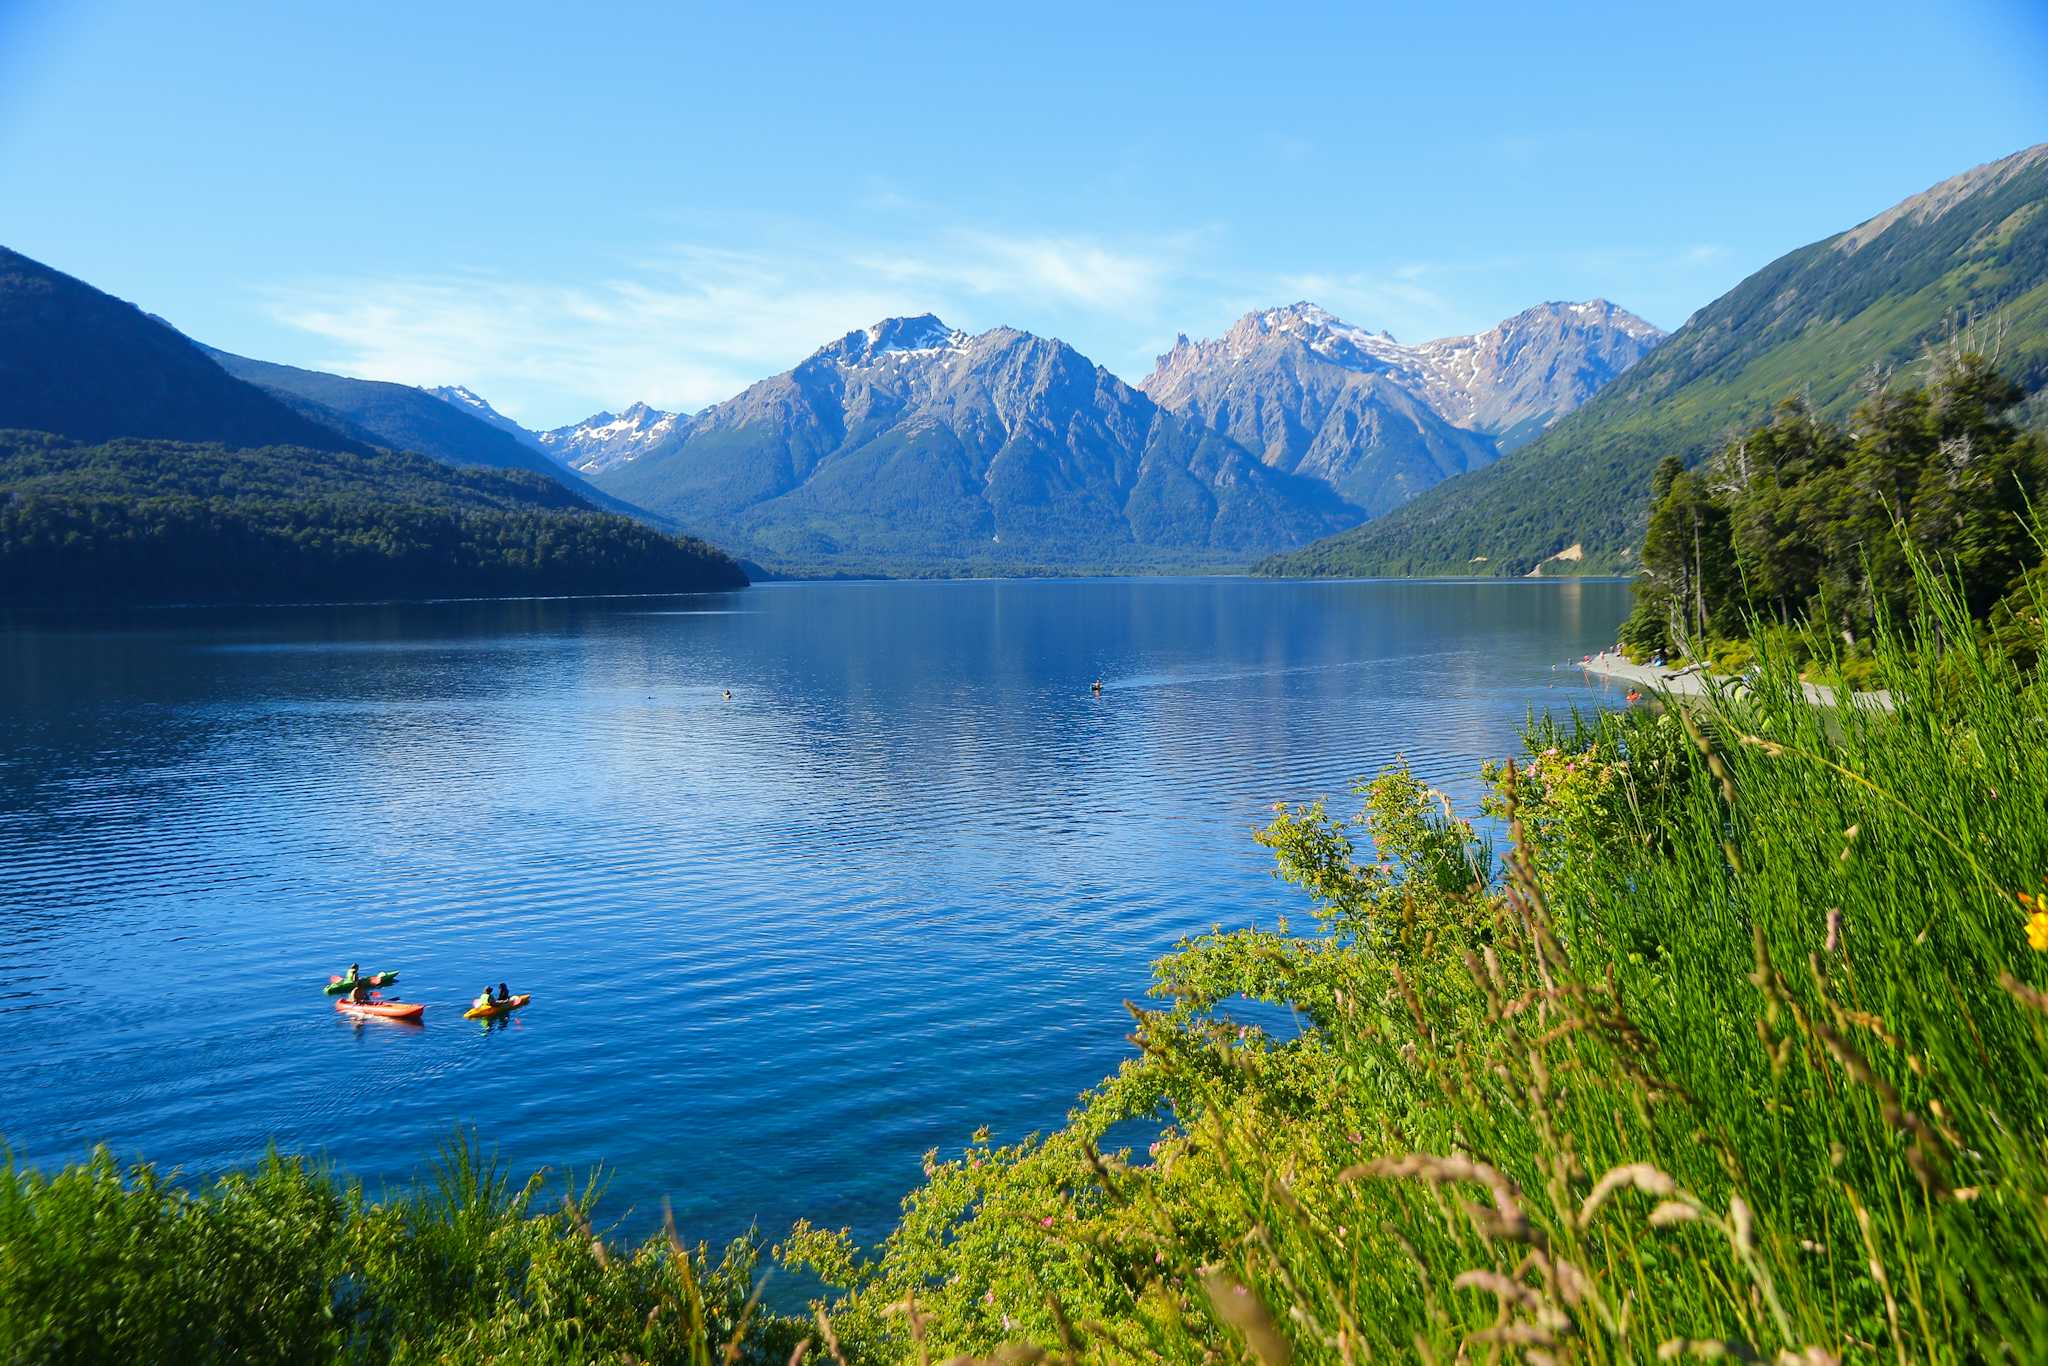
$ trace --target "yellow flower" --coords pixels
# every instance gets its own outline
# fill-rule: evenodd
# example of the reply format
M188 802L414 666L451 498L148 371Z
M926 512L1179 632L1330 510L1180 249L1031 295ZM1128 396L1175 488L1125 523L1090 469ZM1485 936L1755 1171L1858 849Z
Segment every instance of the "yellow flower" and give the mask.
M2036 952L2048 952L2048 892L2038 896L2022 892L2015 896L2021 907L2028 915L2026 932L2029 944ZM2048 887L2048 878L2044 878L2044 887Z

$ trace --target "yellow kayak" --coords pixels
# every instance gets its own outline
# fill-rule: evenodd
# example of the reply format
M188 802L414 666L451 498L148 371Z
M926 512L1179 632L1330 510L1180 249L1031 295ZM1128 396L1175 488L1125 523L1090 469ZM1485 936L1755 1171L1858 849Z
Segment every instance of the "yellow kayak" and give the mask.
M514 994L503 1001L494 1001L490 1006L480 1006L474 1005L463 1014L465 1019L487 1019L507 1014L524 1006L530 999L530 993Z

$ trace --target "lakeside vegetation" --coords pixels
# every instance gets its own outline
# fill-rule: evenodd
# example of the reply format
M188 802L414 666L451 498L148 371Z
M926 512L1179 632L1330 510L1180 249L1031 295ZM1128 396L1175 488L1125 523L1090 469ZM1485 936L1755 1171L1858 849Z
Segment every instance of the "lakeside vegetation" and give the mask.
M1760 632L1802 658L1824 651L1831 667L1862 683L1877 672L1868 644L1877 621L1910 613L1916 592L1911 556L1939 562L1971 618L2008 625L2038 586L2018 584L2022 574L2042 563L2044 550L2031 529L2029 491L2048 487L2048 441L2011 420L2025 392L1979 354L1953 349L1930 356L1925 386L1879 386L1857 409L1847 427L1822 420L1804 401L1785 401L1770 422L1736 437L1696 470L1668 457L1656 473L1634 611L1619 633L1637 661L1658 655L1747 664Z
M447 465L408 453L274 446L246 449L160 440L122 439L91 445L37 432L0 432L0 603L35 606L223 602L277 602L538 594L658 593L745 586L746 577L732 559L702 542L666 535L623 516L598 511L558 483L530 472Z
M343 1359L787 1360L800 1346L816 1361L1288 1361L2028 1361L2048 1355L2048 952L2048 691L1973 620L1965 596L1907 546L1912 615L1874 621L1871 656L1896 713L1814 708L1797 689L1794 659L1761 640L1756 687L1688 711L1654 707L1532 722L1523 755L1486 773L1498 848L1402 765L1363 785L1356 817L1317 804L1280 809L1257 836L1304 898L1302 924L1215 931L1184 942L1156 965L1155 1000L1134 1010L1135 1054L1053 1133L932 1154L894 1232L877 1248L803 1224L778 1241L773 1258L828 1285L811 1318L746 1313L755 1255L745 1243L719 1259L661 1236L635 1249L599 1239L586 1200L544 1211L462 1152L425 1197L384 1204L288 1162L191 1194L100 1160L44 1180L10 1168L0 1186L0 1355ZM1291 1009L1299 1030L1259 1028L1241 1001Z

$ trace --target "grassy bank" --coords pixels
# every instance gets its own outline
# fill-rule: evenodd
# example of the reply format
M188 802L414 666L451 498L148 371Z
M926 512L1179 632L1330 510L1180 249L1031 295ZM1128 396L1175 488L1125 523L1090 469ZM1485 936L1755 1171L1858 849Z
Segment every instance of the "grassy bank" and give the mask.
M2030 918L2048 868L2048 697L1939 585L1924 580L1919 618L1880 633L1872 657L1898 711L1829 713L1800 699L1793 662L1763 645L1755 691L1685 712L1650 708L1532 726L1525 754L1488 772L1498 849L1401 767L1361 787L1358 814L1283 808L1257 836L1304 898L1301 924L1200 935L1158 962L1155 1000L1134 1009L1133 1055L1051 1134L933 1154L895 1232L878 1248L800 1225L773 1252L833 1287L815 1320L742 1319L754 1266L745 1245L719 1262L660 1237L637 1249L595 1247L585 1205L544 1212L462 1153L426 1197L388 1205L284 1162L195 1195L95 1166L0 1184L0 1356L688 1359L942 1360L959 1353L1015 1361L1944 1361L2048 1360L2048 952L2048 914ZM1230 1018L1241 999L1291 1006L1305 1026L1284 1039Z
M755 1244L735 1242L718 1259L668 1233L636 1247L609 1244L591 1224L594 1189L551 1208L533 1209L541 1179L518 1186L472 1145L447 1147L431 1181L418 1195L380 1202L330 1173L275 1153L256 1169L195 1190L169 1181L146 1165L124 1170L104 1153L47 1178L9 1166L0 1175L0 1361L19 1362L642 1360L684 1362L786 1360L792 1333L753 1312Z

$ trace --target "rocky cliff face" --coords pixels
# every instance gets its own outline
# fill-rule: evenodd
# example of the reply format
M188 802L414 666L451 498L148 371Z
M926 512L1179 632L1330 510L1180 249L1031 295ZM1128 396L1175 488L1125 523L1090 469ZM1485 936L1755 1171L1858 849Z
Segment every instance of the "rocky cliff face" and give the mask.
M1161 407L1063 343L1003 327L972 337L924 315L887 320L832 341L798 366L694 417L682 433L598 474L603 487L761 555L793 562L981 560L1098 565L1239 558L1260 544L1288 544L1358 519L1362 513L1317 482L1269 467L1234 442Z
M1308 302L1246 314L1220 339L1197 342L1181 337L1141 387L1162 406L1225 432L1273 467L1323 480L1372 515L1391 510L1443 479L1482 466L1571 410L1653 347L1662 335L1656 328L1606 301L1541 304L1480 334L1406 346L1385 332L1369 333Z
M1425 387L1437 411L1456 425L1493 435L1506 450L1539 433L1576 408L1650 352L1666 335L1659 329L1605 299L1573 303L1554 302L1537 305L1475 336L1440 339L1417 347Z

